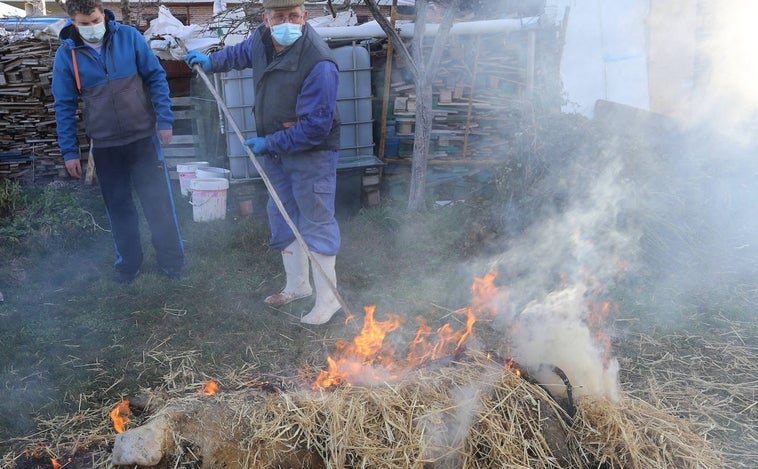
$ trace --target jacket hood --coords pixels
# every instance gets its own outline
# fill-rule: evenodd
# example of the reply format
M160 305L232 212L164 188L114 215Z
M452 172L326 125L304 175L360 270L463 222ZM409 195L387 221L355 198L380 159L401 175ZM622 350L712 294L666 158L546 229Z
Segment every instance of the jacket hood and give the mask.
M59 38L62 44L65 44L69 47L74 47L83 45L83 40L79 34L77 28L72 23L71 19L69 18L59 34ZM106 25L106 37L115 32L120 26L115 18L115 14L109 9L104 9L104 13Z

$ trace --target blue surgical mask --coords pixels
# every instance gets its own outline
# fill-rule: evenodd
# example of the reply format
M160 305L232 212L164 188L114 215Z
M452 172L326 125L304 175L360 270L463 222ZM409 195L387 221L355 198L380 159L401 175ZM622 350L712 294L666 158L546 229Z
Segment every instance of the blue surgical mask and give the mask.
M103 22L90 26L77 26L80 36L86 41L92 43L98 42L103 39L106 29L105 22Z
M302 26L298 24L288 23L284 23L272 27L272 37L279 44L285 47L291 46L293 44L302 36Z

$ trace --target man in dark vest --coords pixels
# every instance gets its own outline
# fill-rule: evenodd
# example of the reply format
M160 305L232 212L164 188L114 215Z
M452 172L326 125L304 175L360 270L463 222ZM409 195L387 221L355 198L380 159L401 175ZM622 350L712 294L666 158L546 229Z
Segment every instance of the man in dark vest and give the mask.
M307 22L304 0L263 0L263 21L245 41L208 55L190 50L185 59L190 66L199 65L207 74L252 68L255 97L254 115L257 135L245 141L256 155L263 157L262 165L283 205L326 275L315 266L311 266L316 295L314 308L300 320L307 324L324 324L340 309L340 303L332 289L336 285L335 260L341 244L340 232L335 216L336 169L339 145L339 120L337 111L338 67L326 43ZM312 295L309 273L309 259L269 195L267 211L271 232L270 247L281 251L286 277L286 285L280 292L264 299L265 303L276 307Z

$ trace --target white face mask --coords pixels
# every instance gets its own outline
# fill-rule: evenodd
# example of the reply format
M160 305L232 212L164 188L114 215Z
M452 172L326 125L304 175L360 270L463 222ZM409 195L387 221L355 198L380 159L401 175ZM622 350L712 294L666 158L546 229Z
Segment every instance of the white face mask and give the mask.
M103 39L106 30L105 23L106 22L102 22L91 26L77 26L78 31L81 37L86 41L92 43L98 42Z
M272 36L277 43L285 47L287 47L293 44L302 36L302 26L298 24L288 23L284 23L274 26L271 30Z

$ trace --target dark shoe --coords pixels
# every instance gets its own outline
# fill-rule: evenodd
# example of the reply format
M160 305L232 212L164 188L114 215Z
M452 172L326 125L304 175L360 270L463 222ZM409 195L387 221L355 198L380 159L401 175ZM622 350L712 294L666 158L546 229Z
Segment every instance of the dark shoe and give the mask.
M138 276L140 272L138 271L131 273L132 272L117 271L113 278L114 282L122 284L128 284L132 282Z

